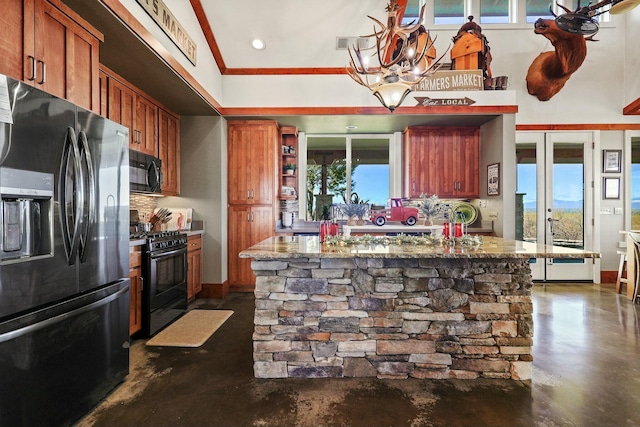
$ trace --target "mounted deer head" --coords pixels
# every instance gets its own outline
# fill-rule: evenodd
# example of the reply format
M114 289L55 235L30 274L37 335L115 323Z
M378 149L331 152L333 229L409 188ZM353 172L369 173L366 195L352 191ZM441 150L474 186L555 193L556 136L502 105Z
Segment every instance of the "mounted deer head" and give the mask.
M572 74L582 65L587 53L586 40L593 41L593 37L599 30L598 22L593 18L605 12L604 7L609 6L609 13L614 14L623 13L637 6L640 2L636 0L605 0L582 7L579 0L577 4L577 8L573 11L557 3L566 13L556 16L550 5L549 10L556 19L538 19L534 25L534 32L547 38L555 48L555 51L542 52L530 65L526 79L528 92L542 101L547 101L561 90Z
M532 63L529 68L526 79L528 93L536 97L541 101L547 101L560 91L571 76L582 64L587 54L585 36L568 32L559 28L554 20L540 18L536 21L534 27L534 32L547 38L555 48L555 51L542 52Z

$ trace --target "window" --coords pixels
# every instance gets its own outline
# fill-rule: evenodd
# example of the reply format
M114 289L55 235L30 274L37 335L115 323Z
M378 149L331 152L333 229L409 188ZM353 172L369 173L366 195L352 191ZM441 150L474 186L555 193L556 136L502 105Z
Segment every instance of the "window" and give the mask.
M461 25L467 22L469 16L474 16L474 21L480 24L533 24L538 18L553 19L554 15L560 15L566 13L560 5L572 11L577 10L578 0L455 0L434 0L433 2L421 0L408 0L407 11L417 8L415 12L416 18L419 11L419 6L413 6L412 2L419 2L427 5L425 20L427 25L433 24L440 25ZM606 5L597 9L601 14L592 17L601 24L611 22L611 17L608 11L610 6ZM581 7L586 7L590 4L586 0L581 3ZM411 21L403 20L403 24ZM591 6L599 3L592 2Z
M389 196L390 181L389 162L389 135L340 135L336 136L308 135L307 139L306 194L306 220L318 220L333 214L331 205L346 203L356 196L373 205L384 206Z
M550 4L548 0L526 0L526 23L533 23L540 18L547 19L551 19L553 17L549 10L549 4Z
M509 23L509 0L480 0L480 23Z
M372 205L385 206L389 195L389 143L387 139L357 139L353 138L351 147L352 157L351 194L357 193L361 200L369 201Z
M464 24L467 20L465 16L464 0L434 0L434 24Z
M422 5L422 1L418 0L408 0L406 6L401 25L409 25L417 23Z

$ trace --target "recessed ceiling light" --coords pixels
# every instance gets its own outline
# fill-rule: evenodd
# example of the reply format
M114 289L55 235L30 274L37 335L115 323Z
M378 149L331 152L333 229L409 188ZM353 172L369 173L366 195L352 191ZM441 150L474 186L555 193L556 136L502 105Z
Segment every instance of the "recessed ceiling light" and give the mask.
M354 125L347 125L346 128L348 130L352 130L357 129L358 126Z
M252 46L257 50L261 50L265 49L266 45L262 40L258 39L254 39L252 42Z

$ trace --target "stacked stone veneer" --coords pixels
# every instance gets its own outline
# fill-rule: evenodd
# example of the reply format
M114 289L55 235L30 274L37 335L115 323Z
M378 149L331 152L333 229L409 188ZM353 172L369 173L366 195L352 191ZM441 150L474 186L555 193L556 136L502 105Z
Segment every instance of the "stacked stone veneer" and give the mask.
M410 259L356 258L342 259L303 258L253 261L252 267L257 277L253 342L254 372L256 378L322 377L434 378L439 379L509 378L519 380L531 380L533 332L531 289L533 285L527 259L455 258Z

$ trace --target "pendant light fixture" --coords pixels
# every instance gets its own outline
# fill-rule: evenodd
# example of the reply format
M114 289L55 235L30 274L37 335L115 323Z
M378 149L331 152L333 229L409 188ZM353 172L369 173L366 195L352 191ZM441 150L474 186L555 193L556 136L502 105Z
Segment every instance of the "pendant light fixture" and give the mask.
M374 28L374 33L363 37L375 38L375 53L367 56L364 52L372 48L362 49L358 46L349 49L350 61L347 67L347 72L350 77L359 84L368 88L390 112L394 111L403 101L416 85L435 73L440 66L444 53L436 62L436 52L433 41L422 23L424 16L424 5L421 9L418 22L407 25L400 25L400 8L395 0L391 0L386 10L388 14L387 25L374 18L369 16L379 28Z

